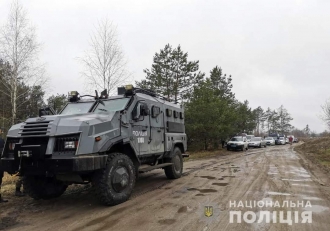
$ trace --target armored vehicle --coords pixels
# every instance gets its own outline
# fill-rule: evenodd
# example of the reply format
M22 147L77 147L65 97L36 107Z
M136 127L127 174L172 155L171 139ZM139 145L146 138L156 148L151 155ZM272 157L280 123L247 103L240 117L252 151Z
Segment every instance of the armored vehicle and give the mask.
M24 123L13 125L9 131L1 157L1 167L10 174L18 174L23 176L23 184L28 194L34 199L49 199L61 196L70 184L83 184L91 182L97 197L104 205L116 205L129 199L136 181L138 174L162 167L168 179L181 178L183 167L183 156L186 156L187 142L185 131L183 110L178 104L170 102L148 90L138 89L130 85L118 89L118 96L108 97L104 90L99 97L96 91L96 96L80 96L78 92L69 93L69 103L56 115L44 115L48 113L41 113L40 117L27 119ZM94 97L89 99L85 97Z

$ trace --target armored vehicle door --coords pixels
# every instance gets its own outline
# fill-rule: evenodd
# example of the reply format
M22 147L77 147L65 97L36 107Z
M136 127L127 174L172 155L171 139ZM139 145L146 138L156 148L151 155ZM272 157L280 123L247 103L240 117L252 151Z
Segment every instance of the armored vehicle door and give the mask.
M149 139L151 152L154 153L160 153L165 151L164 148L164 135L165 131L164 124L164 120L163 109L158 105L152 105L151 109L150 118L150 129L151 131Z
M138 155L146 154L150 153L148 140L149 142L149 134L150 130L149 125L149 117L150 111L146 102L144 101L138 101L134 107L134 108L132 112L132 131L131 140L136 150Z

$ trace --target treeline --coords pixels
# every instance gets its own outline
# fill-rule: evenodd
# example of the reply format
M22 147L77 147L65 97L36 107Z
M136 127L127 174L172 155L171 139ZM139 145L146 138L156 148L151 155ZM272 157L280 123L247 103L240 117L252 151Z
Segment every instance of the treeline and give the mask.
M30 117L38 117L39 109L46 106L46 104L44 101L45 94L45 90L42 85L34 85L30 86L19 80L15 83L16 85L16 98L13 97L13 86L12 67L9 63L4 61L5 60L0 59L0 127L2 131L7 132L10 127L14 124L19 123L24 121ZM51 95L46 101L48 105L52 106L54 109L59 111L64 105L66 102L66 95ZM14 104L16 108L14 117L13 111Z
M183 51L180 45L175 48L168 44L162 49L154 55L151 69L144 69L146 75L145 79L135 83L138 87L150 89L163 96L169 100L181 104L185 109L185 122L189 145L189 149L208 149L217 148L222 140L226 140L235 134L243 132L263 136L275 132L286 133L290 132L293 128L289 121L293 120L287 110L281 105L276 111L269 108L265 110L260 107L253 109L249 106L249 101L240 102L235 96L233 90L232 77L223 73L223 71L219 66L215 66L208 74L203 73L199 71L199 61L188 61L188 53Z

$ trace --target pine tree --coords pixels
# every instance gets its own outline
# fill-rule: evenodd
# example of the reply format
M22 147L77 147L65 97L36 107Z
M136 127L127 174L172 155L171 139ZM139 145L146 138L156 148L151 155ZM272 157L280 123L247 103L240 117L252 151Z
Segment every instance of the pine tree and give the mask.
M180 45L177 48L173 49L171 45L167 44L164 49L160 50L160 52L155 54L153 59L153 63L151 69L144 69L144 73L146 74L146 79L140 82L136 82L136 85L141 88L145 88L153 90L157 93L165 96L169 100L178 101L179 99L186 98L196 84L202 80L204 75L200 72L198 72L199 66L199 61L188 61L188 53L183 52Z

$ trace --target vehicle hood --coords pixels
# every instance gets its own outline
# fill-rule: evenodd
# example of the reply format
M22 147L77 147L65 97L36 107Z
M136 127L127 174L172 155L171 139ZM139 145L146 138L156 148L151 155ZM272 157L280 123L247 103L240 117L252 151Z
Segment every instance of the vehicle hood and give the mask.
M102 130L102 126L105 132L109 128L105 122L111 123L114 117L118 112L108 112L106 113L97 114L95 113L91 113L68 115L52 115L33 118L29 118L23 123L17 124L11 127L8 132L8 136L16 137L25 136L31 136L38 135L37 131L32 129L27 130L25 126L29 124L37 124L35 126L44 125L40 127L47 127L47 131L44 135L50 136L57 135L75 133L79 133L83 131L88 131L89 134L93 133L93 129L95 131L96 126L98 131ZM102 125L101 127L96 125Z
M242 141L230 141L226 144L240 144L240 145L245 143Z
M262 142L260 141L249 141L249 144L260 144Z

